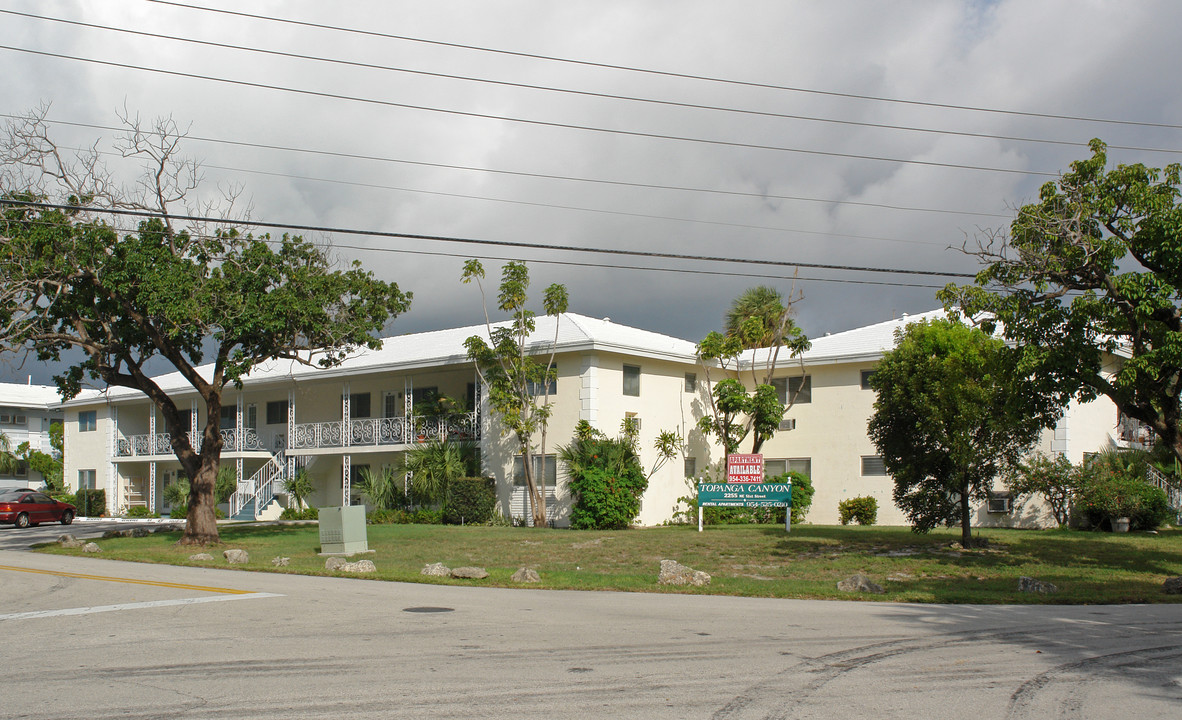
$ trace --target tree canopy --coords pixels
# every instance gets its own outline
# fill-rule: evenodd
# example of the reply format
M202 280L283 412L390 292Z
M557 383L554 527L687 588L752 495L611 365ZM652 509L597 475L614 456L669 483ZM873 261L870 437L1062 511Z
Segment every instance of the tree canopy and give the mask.
M962 545L971 545L970 501L986 499L996 475L1018 462L1024 452L1036 441L1042 428L1054 425L1057 409L1030 385L1017 366L1017 356L1000 340L951 320L912 323L898 333L896 347L883 356L869 382L877 395L867 430L895 484L894 501L906 513L916 532L927 532L939 524L962 525Z
M140 195L113 185L92 156L72 163L49 137L42 112L10 125L3 152L5 184L0 201L0 341L4 349L32 351L41 361L64 361L68 367L55 378L64 399L76 396L88 380L143 391L161 413L174 451L192 485L184 543L217 542L213 495L223 440L218 429L225 386L238 384L257 364L279 358L328 367L339 363L357 346L378 347L377 334L391 318L407 310L411 297L395 284L377 280L357 263L337 270L324 248L298 237L253 237L227 222L182 226L173 207L198 187L199 173L183 174L176 152L180 137L168 122L149 132L129 122L124 154L145 159L148 166ZM148 363L160 359L172 365L204 402L207 422L192 439L176 402L150 374ZM133 212L138 226L122 228L113 212ZM23 188L6 185L23 176L29 181Z
M1180 164L1173 164L1162 170L1135 164L1108 169L1105 144L1092 140L1092 158L1072 163L1070 172L1041 188L1039 201L1021 207L1007 234L998 231L980 239L974 253L987 264L972 286L948 286L939 295L948 309L994 320L1003 335L1024 350L1024 368L1043 379L1043 389L1063 404L1072 397L1084 402L1105 395L1126 415L1152 428L1158 439L1182 459L1180 392L1182 388L1182 207L1179 203Z

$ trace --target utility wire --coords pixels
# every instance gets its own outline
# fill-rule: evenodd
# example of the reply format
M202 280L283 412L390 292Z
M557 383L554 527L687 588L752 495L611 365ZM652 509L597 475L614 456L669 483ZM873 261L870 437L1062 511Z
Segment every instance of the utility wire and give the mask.
M951 272L829 264L681 254L677 253L585 247L457 237L385 231L247 220L237 220L185 214L169 214L171 219L180 221L243 225L251 227L308 232L366 236L467 244L481 246L508 247L547 251L571 252L686 261L743 264L776 267L805 268L855 272L862 272L939 277L974 278L973 274ZM0 205L32 207L43 209L67 211L82 211L138 218L156 218L161 214L147 211L23 201L0 197Z
M724 78L697 74L683 73L508 50L421 38L250 13L202 6L168 0L146 0L156 4L312 28L460 49L584 66L724 84L888 103L1025 117L1132 126L1182 129L1182 125L1013 110L943 103L832 91Z
M801 196L758 193L710 188L635 182L508 170L484 167L419 161L356 153L349 153L290 146L242 141L185 134L185 139L200 142L314 155L446 169L450 169L540 179L547 179L625 187L755 198L762 200L786 200L915 212L934 213L993 218L1010 218L1011 215L996 213L910 206ZM127 131L128 127L121 127L46 118L47 122L73 127L80 127L117 132ZM26 116L0 112L0 117L21 121L26 120Z
M368 69L524 89L672 107L852 126L942 135L1086 148L1088 144L1084 142L1015 136L899 125L775 112L659 99L533 84L421 70L260 48L111 26L10 10L0 9L0 13L88 28L230 50ZM1182 154L1182 150L1115 145L1107 146L1114 150Z
M762 150L922 166L1002 173L1029 176L1058 177L1058 173L1048 172L876 156L722 140L609 128L450 109L384 100L239 80L159 68L154 68L0 44L0 49L42 56L88 63L105 66L267 90L272 90L322 98L446 114L457 116L524 124L533 126L585 131L640 138L666 140L716 146Z

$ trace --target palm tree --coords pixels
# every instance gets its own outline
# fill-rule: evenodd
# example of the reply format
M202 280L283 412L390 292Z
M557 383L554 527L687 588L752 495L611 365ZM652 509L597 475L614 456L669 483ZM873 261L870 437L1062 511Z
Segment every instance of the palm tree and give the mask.
M749 288L733 300L726 313L725 322L726 335L740 338L744 347L749 348L770 347L782 340L786 330L791 324L789 317L791 306L786 307L781 293L773 288L761 285Z
M6 434L0 433L0 474L11 475L17 473L21 466L21 460L12 450L10 441Z
M475 442L450 442L443 438L437 438L429 442L416 445L406 451L403 460L403 468L412 474L411 494L421 504L446 504L452 482L461 477L474 474Z

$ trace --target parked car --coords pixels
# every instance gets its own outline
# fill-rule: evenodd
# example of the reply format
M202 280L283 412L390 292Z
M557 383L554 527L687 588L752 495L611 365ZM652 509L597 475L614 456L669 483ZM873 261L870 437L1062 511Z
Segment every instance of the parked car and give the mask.
M27 490L15 490L0 492L0 523L9 523L21 528L38 525L43 522L59 522L63 525L71 524L76 514L75 506L68 503L58 502L42 492Z

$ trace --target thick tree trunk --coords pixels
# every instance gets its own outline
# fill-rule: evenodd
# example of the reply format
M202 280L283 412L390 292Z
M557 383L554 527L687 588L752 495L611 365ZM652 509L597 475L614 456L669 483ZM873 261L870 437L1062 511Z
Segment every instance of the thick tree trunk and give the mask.
M207 426L199 465L196 474L190 478L190 490L187 520L184 533L179 543L183 545L201 545L216 544L220 542L216 519L216 480L220 462L221 440L220 433L215 426L212 433Z

